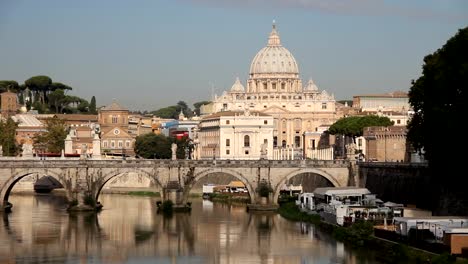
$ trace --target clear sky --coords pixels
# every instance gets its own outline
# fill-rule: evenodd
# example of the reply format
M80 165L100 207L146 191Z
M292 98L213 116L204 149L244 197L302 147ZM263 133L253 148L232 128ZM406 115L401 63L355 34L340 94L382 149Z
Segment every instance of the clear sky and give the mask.
M230 88L238 75L245 86L251 61L256 53L266 44L272 21L276 20L283 46L290 50L297 60L303 82L312 77L320 88L334 94L336 99L350 99L356 94L389 92L397 90L408 91L411 80L419 77L424 56L438 49L461 28L468 26L468 0L462 0L194 0L137 0L133 1L107 0L39 0L0 0L0 80L15 80L22 84L30 76L45 75L73 87L72 94L90 100L91 96L96 95L98 106L108 104L114 98L132 110L153 110L174 104L181 99L189 104L211 98L212 88L217 95Z

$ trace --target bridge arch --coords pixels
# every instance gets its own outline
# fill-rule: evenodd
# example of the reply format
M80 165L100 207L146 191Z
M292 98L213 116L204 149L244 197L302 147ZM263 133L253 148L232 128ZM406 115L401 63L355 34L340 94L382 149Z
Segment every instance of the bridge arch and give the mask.
M274 192L273 201L276 203L278 199L280 192L281 186L291 179L292 178L298 175L306 173L313 173L318 175L321 176L329 181L336 187L342 187L336 179L336 178L331 175L325 171L319 169L311 168L301 168L291 172L285 176L279 182L274 188Z
M256 195L251 183L244 175L236 171L231 169L221 168L209 168L196 173L190 182L184 186L184 200L187 201L190 191L197 182L201 179L211 174L220 173L228 174L236 178L242 182L243 182L247 189L249 193L251 203L255 202Z
M157 185L162 188L163 186L159 180L158 181L157 175L152 174L149 172L144 170L134 169L126 171L122 171L121 169L116 169L106 174L100 182L96 189L95 197L96 201L99 201L99 196L102 190L106 183L117 177L122 176L126 174L132 173L136 173L140 175L144 175L153 183Z
M9 196L15 184L25 177L36 174L40 175L44 174L44 172L30 171L21 171L16 173L15 173L1 186L0 193L0 198L3 206L7 206ZM63 180L60 176L60 175L52 171L47 171L46 174L55 178L66 189L68 185ZM67 190L67 199L70 200L69 192Z

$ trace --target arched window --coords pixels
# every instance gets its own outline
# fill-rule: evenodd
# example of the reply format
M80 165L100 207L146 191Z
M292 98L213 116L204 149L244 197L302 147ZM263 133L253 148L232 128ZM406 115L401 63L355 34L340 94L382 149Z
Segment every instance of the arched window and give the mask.
M283 140L282 143L282 147L285 148L286 146L286 140Z
M244 147L250 147L250 137L247 135L245 135L244 138Z

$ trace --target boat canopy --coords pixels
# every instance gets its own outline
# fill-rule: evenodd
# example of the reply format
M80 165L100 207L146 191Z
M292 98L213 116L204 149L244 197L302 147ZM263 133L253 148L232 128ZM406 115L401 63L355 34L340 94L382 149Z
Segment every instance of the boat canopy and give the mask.
M368 194L370 194L370 192L367 188L351 187L319 187L321 188L316 188L313 193L314 193L314 196L321 198L325 198L325 196L362 196Z

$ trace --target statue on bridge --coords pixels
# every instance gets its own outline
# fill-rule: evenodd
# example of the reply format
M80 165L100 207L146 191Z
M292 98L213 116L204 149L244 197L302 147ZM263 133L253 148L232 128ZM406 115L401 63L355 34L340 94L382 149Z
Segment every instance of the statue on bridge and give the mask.
M171 147L172 155L172 160L176 160L177 158L176 154L177 150L177 145L176 143L172 143Z

